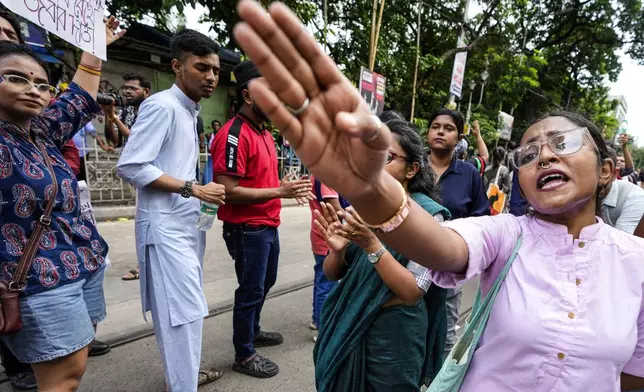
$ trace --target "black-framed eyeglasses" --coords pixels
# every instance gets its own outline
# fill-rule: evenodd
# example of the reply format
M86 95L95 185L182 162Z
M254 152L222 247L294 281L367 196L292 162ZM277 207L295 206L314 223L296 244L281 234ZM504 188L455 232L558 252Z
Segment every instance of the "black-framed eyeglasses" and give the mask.
M587 128L583 127L558 132L552 135L545 141L539 141L528 143L516 149L509 154L509 158L515 168L519 169L528 167L534 165L539 159L543 145L547 144L555 155L560 156L566 156L574 154L580 151L584 144L584 139L588 138L596 151L598 151L598 147L592 138Z
M26 92L33 87L41 94L49 95L50 97L54 97L58 94L59 90L55 87L46 83L34 83L27 79L23 77L18 75L8 74L0 75L0 81L5 81L9 84L17 88L23 90L20 92Z
M396 153L392 151L388 151L386 164L390 164L394 159L400 159L406 162L407 161L407 157L397 154Z
M135 92L141 90L142 88L140 87L124 85L124 86L121 87L121 91L124 92L131 91Z

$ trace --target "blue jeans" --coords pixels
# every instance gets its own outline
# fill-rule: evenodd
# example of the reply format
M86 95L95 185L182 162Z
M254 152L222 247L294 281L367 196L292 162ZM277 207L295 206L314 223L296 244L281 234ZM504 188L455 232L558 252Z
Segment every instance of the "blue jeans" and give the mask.
M339 283L335 281L329 281L326 277L323 271L323 263L327 255L322 255L314 254L315 261L314 270L313 302L313 311L312 320L314 325L319 328L320 326L320 316L323 304L331 290Z
M233 315L233 341L236 359L241 361L256 353L253 343L255 337L260 331L260 315L266 296L275 283L277 278L279 253L280 249L278 229L265 226L236 225L224 223L223 236L229 253L235 262L235 270L239 286L235 292Z

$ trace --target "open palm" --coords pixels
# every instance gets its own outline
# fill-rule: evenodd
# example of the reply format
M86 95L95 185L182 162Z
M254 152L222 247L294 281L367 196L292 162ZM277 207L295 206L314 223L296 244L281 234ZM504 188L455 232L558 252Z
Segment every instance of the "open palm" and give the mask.
M365 193L383 171L387 150L391 141L391 135L387 128L373 115L359 93L338 69L335 63L324 53L319 45L304 29L298 18L284 4L276 3L271 5L268 18L265 11L256 1L242 0L238 6L239 15L243 21L234 28L236 41L255 63L267 83L251 83L250 90L254 99L294 148L297 154L310 171L321 181L349 199ZM307 99L311 102L302 113L296 116L287 109L286 104L293 108L301 108Z
M315 217L314 223L320 233L329 247L334 251L338 252L344 249L351 241L339 235L342 226L343 226L337 214L331 205L323 202L321 203L321 211L316 210L314 213Z

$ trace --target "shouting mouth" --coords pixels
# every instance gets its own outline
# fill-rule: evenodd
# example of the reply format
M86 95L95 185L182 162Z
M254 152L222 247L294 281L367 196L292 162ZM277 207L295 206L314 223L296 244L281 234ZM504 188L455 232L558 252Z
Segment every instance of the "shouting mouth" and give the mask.
M556 189L564 185L569 181L569 177L562 172L557 170L551 170L541 174L538 178L537 183L537 189L539 190L546 191Z

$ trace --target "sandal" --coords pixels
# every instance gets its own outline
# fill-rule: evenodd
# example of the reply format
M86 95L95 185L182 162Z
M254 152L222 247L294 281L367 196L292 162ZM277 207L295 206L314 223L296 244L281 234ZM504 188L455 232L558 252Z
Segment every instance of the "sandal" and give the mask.
M138 268L136 269L130 270L126 275L122 276L122 280L127 281L138 280L139 278L139 272Z
M275 376L279 371L279 366L267 358L263 357L256 353L252 358L243 363L236 360L231 369L234 371L254 377L261 378L269 378Z
M223 371L220 371L214 368L212 368L208 370L200 370L198 376L198 386L201 386L215 381L219 379L224 375Z

